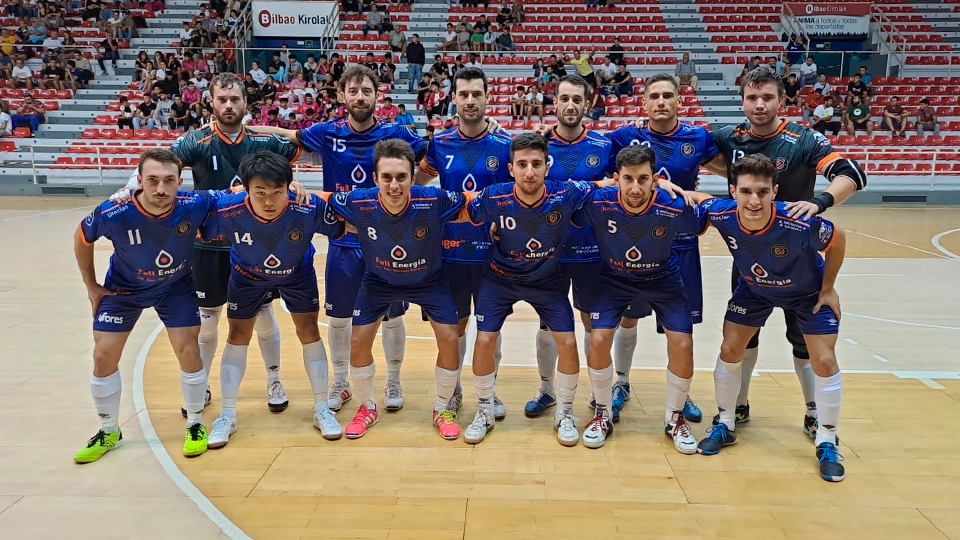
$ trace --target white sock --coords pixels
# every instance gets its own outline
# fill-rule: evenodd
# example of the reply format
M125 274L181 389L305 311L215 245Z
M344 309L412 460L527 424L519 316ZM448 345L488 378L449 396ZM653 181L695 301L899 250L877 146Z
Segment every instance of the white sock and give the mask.
M436 365L435 371L437 386L437 399L434 410L437 411L446 409L457 385L459 374L459 370L448 370Z
M558 357L556 345L549 330L539 329L536 338L536 356L539 374L541 379L540 389L543 394L555 395L554 378Z
M585 357L584 358L588 360L591 348L591 332L585 330L584 336L584 340L583 344Z
M361 405L365 405L372 410L376 408L374 400L374 377L376 370L375 362L370 364L371 365L360 367L351 366L351 376L355 392Z
M254 327L257 335L260 348L267 374L267 383L269 384L275 381L280 382L280 363L281 343L279 326L271 303L262 307Z
M736 406L744 406L748 404L748 396L750 385L758 359L759 347L745 350L742 361L741 378L741 384L737 399Z
M598 411L602 411L604 415L609 417L611 415L612 399L612 390L614 375L614 370L612 364L605 368L599 369L588 368L591 386Z
M107 433L114 433L118 431L119 414L122 384L119 370L105 377L91 377L91 392L98 415L101 421L101 429Z
M327 408L328 368L325 348L322 339L315 342L302 345L304 367L307 374L314 397L315 405L314 409L315 413Z
M350 343L352 331L352 319L348 318L329 317L328 340L330 351L330 357L333 368L334 380L341 382L348 382L350 350Z
M723 361L718 354L714 375L716 399L718 406L720 419L731 431L735 430L735 415L736 399L741 382L741 363L728 363Z
M458 345L459 363L457 371L457 378L456 389L462 393L461 375L464 364L467 346L467 337L465 335L458 338Z
M399 383L400 377L400 372L405 350L405 327L402 317L398 317L383 322L381 329L383 346L387 364L387 382L395 381Z
M674 374L668 369L666 373L667 384L666 397L665 424L669 424L672 420L674 412L683 412L685 401L690 389L692 378L682 378Z
M842 389L841 372L832 376L826 377L815 377L815 399L819 412L818 428L815 443L816 447L825 441L836 445L836 434L839 421L842 398Z
M494 373L495 377L497 376L502 358L502 332L498 333L498 334L494 352L494 360L495 366Z
M557 414L568 413L572 410L578 382L579 373L567 374L557 371L556 375L557 385L557 397L558 401ZM612 387L607 398L608 400L612 399Z
M214 357L216 353L218 342L218 322L223 306L215 308L208 308L200 307L201 325L198 341L200 350L200 356L205 372L209 375Z
M486 375L474 375L475 388L478 400L478 407L486 412L490 418L494 418L494 404L493 400L495 389L495 374L491 373Z
M222 408L220 416L236 419L237 396L239 392L239 388L246 369L248 345L243 346L226 343L222 354L220 379Z
M817 378L812 369L809 359L804 359L793 357L794 366L801 386L804 402L806 405L806 415L814 418L818 418L817 403L816 398Z
M202 422L202 414L204 406L207 382L207 373L202 369L194 373L187 373L181 370L180 375L181 388L184 400L184 407L187 412L187 425L188 427Z
M618 382L625 383L629 383L629 376L638 339L638 326L627 328L620 326L615 333L613 343L613 359Z

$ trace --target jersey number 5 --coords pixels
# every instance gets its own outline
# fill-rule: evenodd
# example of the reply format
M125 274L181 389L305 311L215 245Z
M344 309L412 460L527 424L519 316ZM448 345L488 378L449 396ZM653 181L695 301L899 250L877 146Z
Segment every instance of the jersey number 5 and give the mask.
M617 226L617 222L614 220L608 220L608 230L610 234L615 234L618 230Z

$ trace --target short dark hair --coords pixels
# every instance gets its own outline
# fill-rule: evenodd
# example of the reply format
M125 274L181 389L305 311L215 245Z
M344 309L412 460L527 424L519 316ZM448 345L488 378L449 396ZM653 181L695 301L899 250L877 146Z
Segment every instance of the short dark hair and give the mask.
M273 187L283 186L288 187L293 180L293 170L289 160L276 153L265 150L261 150L252 154L248 154L242 159L238 168L238 173L245 189L249 191L249 184L253 179L258 178Z
M360 64L351 66L344 71L341 76L339 82L339 90L343 92L346 88L347 84L356 81L363 82L366 78L372 83L375 91L378 89L379 77L370 69Z
M483 89L485 93L488 91L488 84L487 77L482 69L474 67L468 67L457 71L454 77L453 84L453 92L456 92L457 86L457 81L463 80L464 81L478 80L478 79L483 81Z
M646 92L652 84L659 82L669 82L674 88L675 92L679 92L679 88L674 76L666 73L658 73L646 79L644 86L644 92Z
M650 164L652 172L656 167L656 158L654 153L651 148L641 145L635 145L623 148L616 156L616 164L617 172L619 172L625 167L639 166L645 164Z
M922 104L926 104L929 105L930 103L929 99L928 98L924 98L920 100L921 105Z
M210 82L209 86L211 97L213 97L215 88L219 86L224 89L228 89L237 86L240 90L242 96L245 102L247 98L246 88L242 81L234 74L225 72L216 75Z
M575 75L566 75L558 81L556 88L559 90L560 84L567 83L581 88L585 99L589 97L592 90L590 85L583 77L573 74Z
M785 93L785 89L781 80L774 72L768 69L756 69L741 77L740 96L743 97L747 87L758 88L769 83L774 83L777 88L778 96L782 97Z
M778 171L773 161L768 157L762 154L756 153L745 156L734 162L730 169L730 179L732 184L736 187L739 175L750 174L757 176L771 178L773 186L777 184Z
M379 161L384 158L393 159L404 159L409 163L411 176L413 176L415 167L415 155L413 150L409 143L401 139L385 139L377 142L374 146L374 172L378 170Z
M153 148L143 152L139 158L138 167L138 174L142 174L143 164L148 161L156 161L162 163L168 163L177 165L178 175L182 172L182 162L173 152L165 148Z
M512 141L510 147L510 153L511 161L517 151L529 149L540 150L546 159L549 154L549 145L547 139L540 135L528 132L515 137Z

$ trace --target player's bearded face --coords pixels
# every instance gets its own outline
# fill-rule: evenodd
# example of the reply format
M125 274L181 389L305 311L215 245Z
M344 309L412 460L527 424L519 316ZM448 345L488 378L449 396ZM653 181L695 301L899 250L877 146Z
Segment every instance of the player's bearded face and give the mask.
M778 111L781 105L782 98L779 94L778 87L775 83L768 83L758 87L749 86L744 89L743 102L744 113L753 126L766 126L778 120Z
M557 121L567 127L575 127L579 126L584 115L586 104L586 99L583 88L579 86L567 83L561 83L557 89L556 108Z
M461 120L465 124L475 124L480 122L484 119L485 111L488 101L487 95L483 87L485 81L478 79L472 80L456 80L456 91L453 100Z
M667 81L660 81L650 85L646 92L644 106L652 120L662 121L675 120L677 116L678 102L679 104L677 91L673 84Z
M533 197L540 194L548 169L546 157L539 149L524 149L515 152L508 169L515 180L515 184L522 194Z
M140 187L146 208L150 213L160 214L170 209L176 201L176 194L182 184L179 167L173 163L164 163L153 160L148 160L142 163L139 179Z
M380 189L380 202L392 213L396 213L402 210L408 203L412 184L412 176L411 165L407 160L398 158L382 158L376 163L375 180Z
M347 83L342 96L349 114L353 121L361 124L366 122L370 119L374 112L377 98L377 92L376 87L373 82L367 79L350 81Z
M741 222L755 230L764 227L769 221L773 208L773 201L776 195L777 189L770 178L749 174L742 174L737 179L737 183L729 187L731 194L737 203L738 216Z
M215 118L218 124L222 128L229 132L234 132L229 128L239 128L243 116L246 110L246 101L243 96L242 89L236 85L230 88L225 88L217 84L211 89L212 93L212 104Z
M257 177L251 180L248 184L248 196L252 208L255 214L260 217L269 220L278 217L288 204L289 199L287 186L265 181Z
M641 210L649 201L656 179L649 164L634 166L623 166L614 177L620 190L621 201L629 211L634 212Z

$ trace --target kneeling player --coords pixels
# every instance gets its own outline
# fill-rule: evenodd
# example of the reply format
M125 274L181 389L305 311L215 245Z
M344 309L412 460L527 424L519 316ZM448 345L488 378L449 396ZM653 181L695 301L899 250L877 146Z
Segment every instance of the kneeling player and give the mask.
M834 284L844 258L845 232L821 217L797 220L789 218L785 203L773 201L777 191L777 167L768 157L753 153L739 160L731 168L731 200L712 199L703 203L710 223L720 232L741 272L738 284L728 305L723 328L723 340L714 375L720 421L699 444L699 452L706 455L718 454L722 447L736 443L735 408L741 380L741 361L748 342L767 319L775 306L795 316L799 322L816 378L815 392L819 421L815 444L821 475L827 481L836 482L844 479L844 470L836 446L842 396L841 378L835 352L840 316L839 300Z
M592 198L573 217L576 226L592 226L598 244L601 262L598 292L590 316L593 329L588 364L596 405L596 414L583 431L584 446L600 448L614 428L611 422L611 399L614 375L611 354L615 331L629 305L642 301L652 306L666 333L668 356L665 433L673 439L676 450L685 454L697 453L697 443L686 424L683 411L693 374L692 316L681 276L679 258L672 246L675 237L701 234L707 225L698 219L699 207L687 206L682 198L672 199L668 193L655 187L655 155L647 146L631 146L620 151L616 158L615 186L595 190Z
M273 288L278 289L292 317L303 351L303 361L315 399L314 424L326 439L335 440L341 437L342 429L327 405L328 368L326 355L318 328L319 295L313 261L315 250L312 244L313 234L320 233L335 238L343 236L345 227L324 201L314 196L306 205L298 205L289 188L292 178L292 169L288 160L273 152L259 151L246 157L240 162L239 175L246 191L223 197L218 201L216 216L211 216L204 227L204 237L215 237L221 235L231 242L231 274L228 285L228 310L229 332L221 362L222 410L210 429L209 448L224 447L236 428L237 397L246 366L247 349L263 302Z
M118 424L121 390L121 379L118 367L123 348L143 309L153 307L164 324L181 368L181 384L187 417L187 427L183 450L185 456L197 456L207 450L207 433L201 422L207 379L200 359L198 341L200 321L191 273L196 232L206 218L214 199L208 192L178 192L182 184L180 162L169 150L157 149L145 152L140 158L138 171L139 189L128 203L104 202L82 221L75 235L75 256L93 308L94 368L90 389L103 427L74 458L77 463L92 463L121 444L122 436ZM94 264L94 242L101 237L110 238L115 250L103 285L98 284Z
M458 318L456 306L448 281L442 273L441 260L443 224L458 220L465 207L465 197L460 194L429 187L413 186L415 155L408 142L397 139L377 141L374 148L374 175L378 187L326 195L331 208L356 228L366 266L354 309L350 360L354 389L361 403L357 413L345 430L346 438L360 438L379 418L379 412L373 398L375 367L372 348L381 321L392 304L409 301L421 306L433 327L439 352L436 365L437 397L432 419L444 439L456 440L460 433L455 410L448 406L459 379Z

